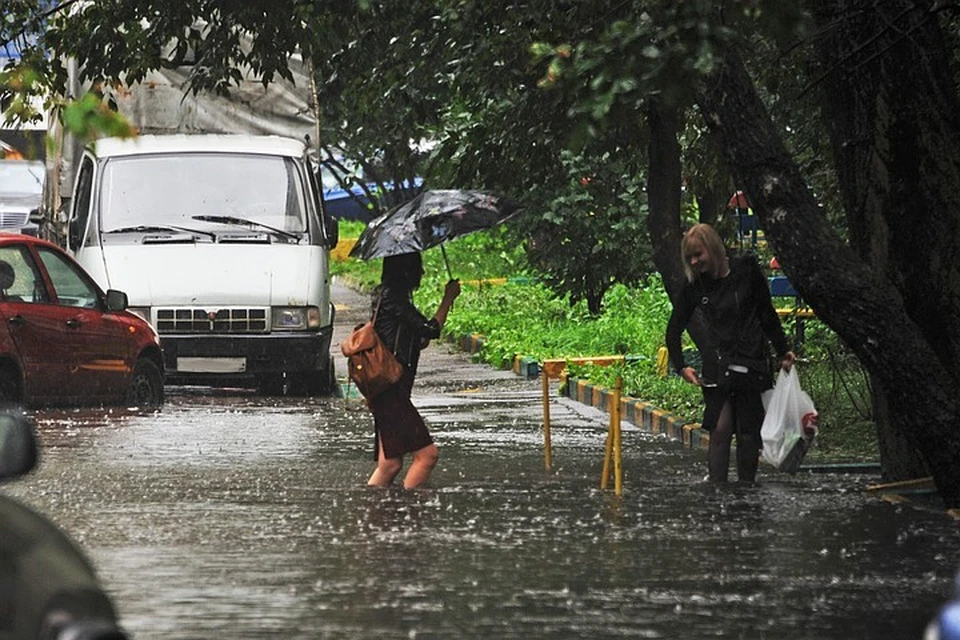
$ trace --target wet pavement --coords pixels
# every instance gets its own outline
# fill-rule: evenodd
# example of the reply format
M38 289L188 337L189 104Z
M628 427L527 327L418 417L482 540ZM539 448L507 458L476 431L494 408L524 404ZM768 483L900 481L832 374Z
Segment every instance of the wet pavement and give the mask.
M924 624L948 595L960 557L960 526L941 511L916 504L890 504L863 491L876 478L857 474L782 475L764 468L758 486L708 485L702 452L624 427L624 496L598 489L607 417L569 399L553 397L551 412L554 470L543 469L540 384L477 364L447 344L433 344L424 354L414 396L442 452L428 489L369 489L364 484L372 468L372 421L359 399L261 398L244 391L173 388L162 412L149 415L95 411L51 411L35 413L44 450L39 471L4 488L52 517L88 551L119 610L123 625L136 639L203 638L920 638ZM362 296L338 286L338 339L367 313Z

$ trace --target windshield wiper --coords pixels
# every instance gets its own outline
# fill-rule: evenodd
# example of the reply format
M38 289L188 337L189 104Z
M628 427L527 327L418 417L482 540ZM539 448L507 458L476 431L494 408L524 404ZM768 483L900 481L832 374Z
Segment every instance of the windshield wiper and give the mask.
M212 232L176 226L144 225L134 225L136 226L123 227L103 232L106 234L125 233L173 232L181 232L204 235L212 239L216 239L216 234Z
M299 241L300 235L296 233L277 228L257 221L240 218L232 216L208 215L196 215L191 218L196 220L223 224L265 229L266 230L291 239Z

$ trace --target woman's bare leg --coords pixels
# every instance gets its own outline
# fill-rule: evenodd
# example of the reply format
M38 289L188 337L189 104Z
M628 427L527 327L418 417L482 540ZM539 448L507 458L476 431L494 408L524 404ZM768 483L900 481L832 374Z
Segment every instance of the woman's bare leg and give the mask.
M406 475L404 481L404 487L409 489L417 487L427 481L439 458L439 451L435 444L431 444L412 453L412 462Z
M726 400L718 418L716 426L710 433L708 453L708 460L709 480L715 482L728 482L731 443L734 431L732 404L730 400Z
M378 462L377 466L368 481L368 486L389 486L402 468L402 457L394 458L386 458L383 451L382 444L380 444Z

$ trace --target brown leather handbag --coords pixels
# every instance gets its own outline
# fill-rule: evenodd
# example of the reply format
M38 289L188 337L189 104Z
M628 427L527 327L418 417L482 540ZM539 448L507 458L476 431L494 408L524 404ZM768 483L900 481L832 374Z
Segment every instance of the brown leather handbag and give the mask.
M349 376L363 396L368 400L375 398L398 381L403 375L404 367L395 356L383 343L374 328L376 318L380 305L379 299L372 320L364 324L358 325L350 335L341 342L341 351L347 359Z

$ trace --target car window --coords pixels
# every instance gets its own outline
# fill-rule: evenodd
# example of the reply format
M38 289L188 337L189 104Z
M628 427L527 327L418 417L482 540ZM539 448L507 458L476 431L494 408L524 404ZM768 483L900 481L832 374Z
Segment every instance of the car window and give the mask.
M44 303L49 302L49 296L39 271L26 245L7 245L0 247L0 297L6 301L16 301L32 303Z
M59 304L73 307L96 308L99 295L96 288L71 260L60 253L47 248L37 248L40 258L47 271L54 288Z

